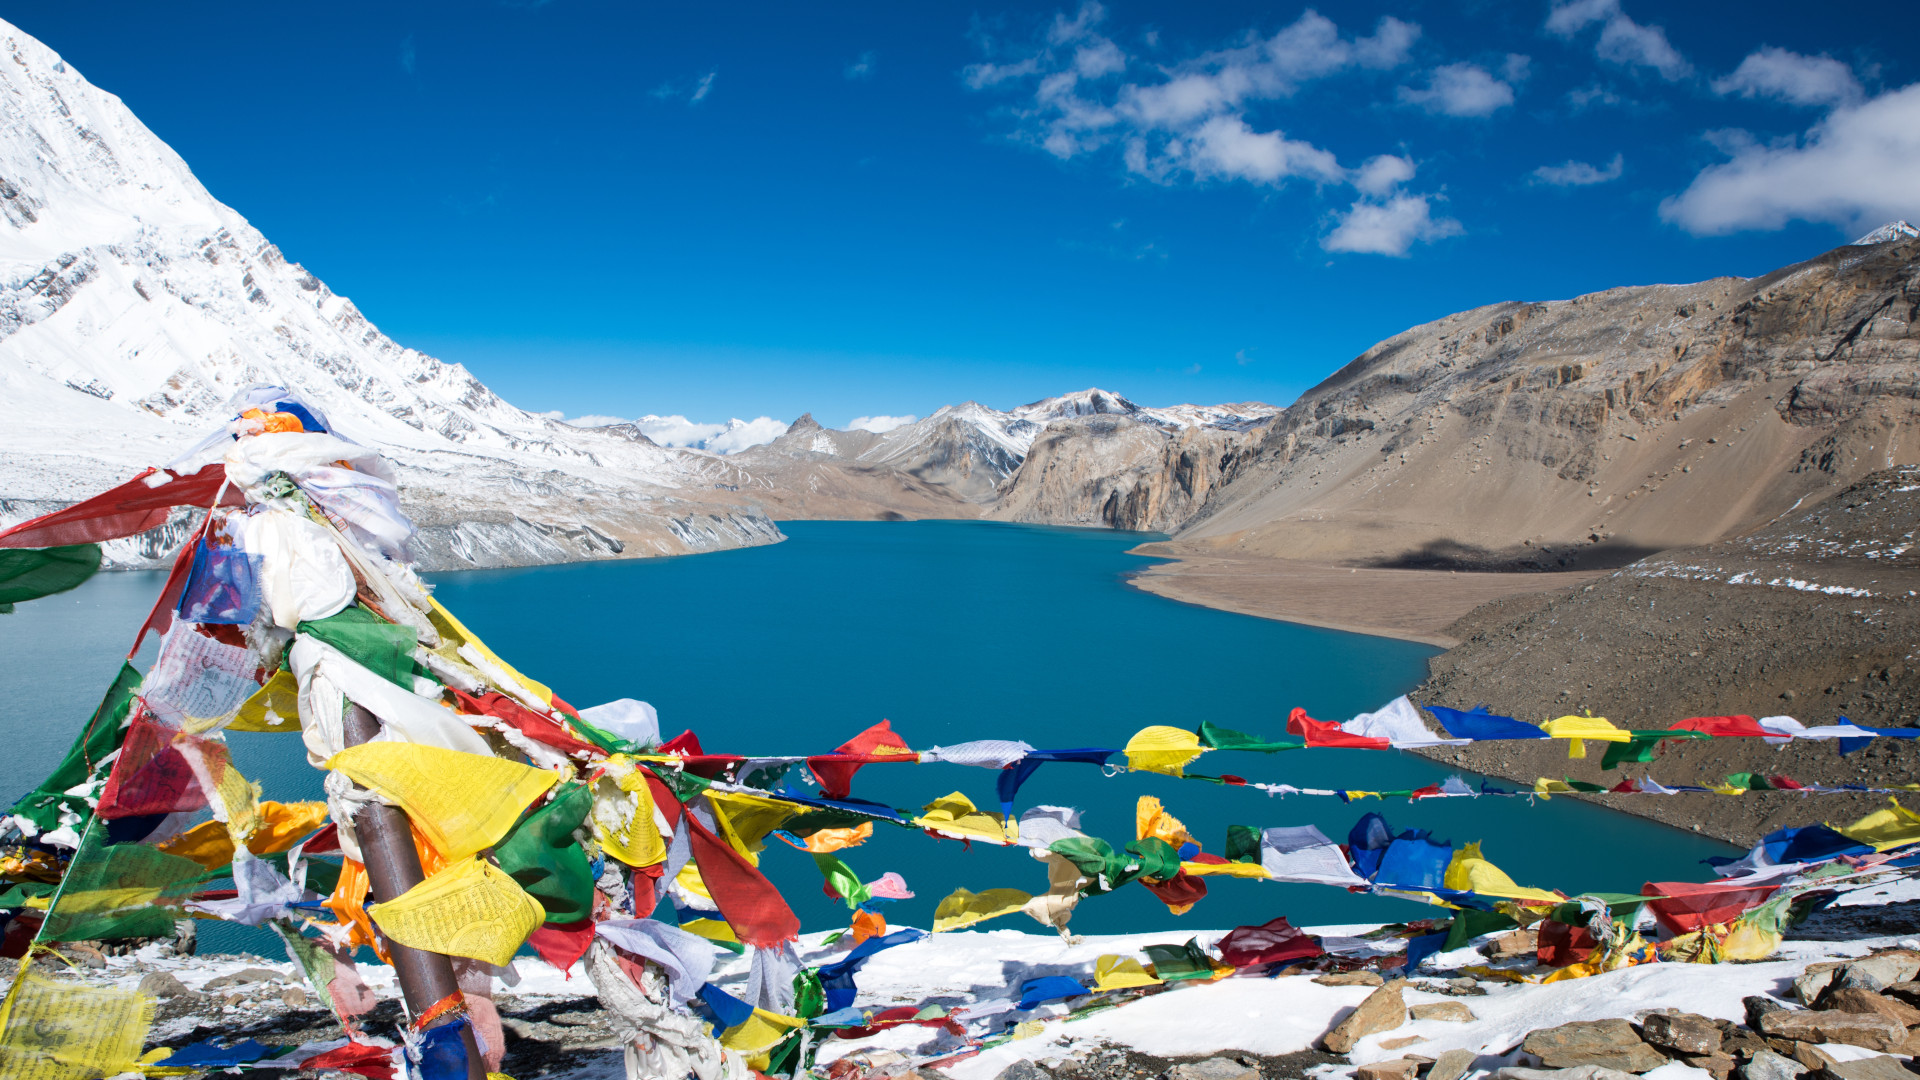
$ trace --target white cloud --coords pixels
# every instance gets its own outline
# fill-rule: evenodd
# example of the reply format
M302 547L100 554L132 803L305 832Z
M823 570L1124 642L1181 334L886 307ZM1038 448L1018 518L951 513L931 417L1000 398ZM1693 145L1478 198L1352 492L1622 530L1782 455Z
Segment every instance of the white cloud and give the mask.
M726 431L726 425L694 422L679 414L663 416L648 414L632 422L654 442L666 446L703 448L708 440Z
M1605 168L1599 168L1589 163L1570 160L1561 165L1549 165L1536 168L1531 175L1538 182L1559 186L1587 186L1608 182L1619 178L1623 171L1623 155L1617 154Z
M784 434L789 428L788 423L762 416L750 421L731 420L723 432L707 440L703 449L720 454L730 454L758 445L768 443Z
M567 418L557 411L543 414L572 426L586 428L603 427L630 422L625 418L606 415L590 414Z
M896 416L875 415L857 417L848 423L847 430L861 430L877 433L883 433L915 422L919 417L912 415Z
M1432 196L1403 191L1415 172L1411 159L1383 153L1350 170L1330 151L1254 117L1255 107L1288 98L1312 81L1367 69L1388 70L1404 65L1422 31L1417 24L1386 16L1367 35L1344 34L1333 21L1310 9L1270 36L1247 31L1223 48L1151 63L1126 54L1104 30L1105 10L1097 3L1083 3L1072 16L1058 14L1035 41L1008 46L976 33L987 58L963 70L963 80L973 89L1019 90L1020 97L1009 109L1014 137L1065 160L1100 151L1114 153L1128 173L1162 184L1227 180L1275 188L1297 179L1320 186L1350 185L1361 194L1322 243L1329 250L1404 255L1413 243L1461 233L1459 222L1432 217ZM1484 116L1514 103L1514 83L1527 77L1530 60L1514 53L1501 65L1504 81L1478 65L1459 63L1434 68L1425 89L1403 91L1407 99L1447 115Z
M1605 106L1620 105L1624 99L1610 89L1595 83L1588 86L1577 88L1569 92L1568 98L1576 112L1597 104Z
M1652 67L1666 80L1675 81L1690 75L1692 67L1668 40L1662 27L1641 25L1624 13L1619 0L1565 0L1551 9L1544 29L1561 37L1570 38L1594 22L1603 25L1596 46L1596 55L1601 59L1626 66Z
M1364 194L1383 198L1415 175L1415 165L1409 158L1391 155L1380 155L1368 160L1355 174L1352 181L1355 187Z
M1397 91L1400 102L1421 106L1431 113L1460 117L1485 117L1515 101L1513 87L1477 65L1469 63L1455 63L1438 67L1429 73L1429 86L1423 89L1400 86Z
M1433 217L1429 195L1401 194L1382 202L1358 201L1338 217L1339 225L1320 242L1326 251L1405 256L1414 242L1428 242L1464 232L1457 220Z
M1719 133L1713 141L1731 160L1702 170L1685 191L1662 202L1661 217L1695 234L1724 234L1747 229L1779 229L1792 220L1826 222L1851 231L1897 218L1920 216L1920 82L1856 104L1837 107L1799 139L1763 145L1744 132Z
M1862 95L1862 88L1848 65L1825 55L1811 57L1774 47L1765 47L1747 56L1733 73L1712 83L1713 90L1721 96L1735 94L1747 98L1768 97L1801 106L1833 106L1857 102Z
M1507 82L1516 84L1527 80L1531 74L1531 58L1523 54L1508 54L1503 62L1501 70L1502 76Z
M717 73L716 69L705 74L698 79L689 99L689 104L697 104L708 96Z
M857 60L846 67L843 72L845 78L849 80L864 80L869 79L873 76L875 63L877 58L875 52L869 50L861 53Z

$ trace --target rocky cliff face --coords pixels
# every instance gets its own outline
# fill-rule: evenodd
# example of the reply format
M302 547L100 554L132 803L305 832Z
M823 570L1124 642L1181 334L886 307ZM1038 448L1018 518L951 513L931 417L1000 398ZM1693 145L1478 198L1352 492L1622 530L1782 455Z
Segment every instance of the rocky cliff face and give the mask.
M1094 416L1052 422L1035 441L989 516L1001 520L1054 524L1096 526L1138 531L1172 531L1188 520L1217 488L1236 474L1248 446L1258 438L1246 432L1196 426L1170 430L1125 416Z
M326 413L337 432L385 451L399 469L408 509L423 527L423 567L430 569L698 551L780 539L769 517L726 486L726 470L707 455L663 448L631 433L574 429L512 407L466 370L400 346L203 188L184 163L115 97L93 86L37 40L0 22L0 461L0 523L18 520L117 484L144 466L168 463L226 420L225 403L235 391L259 381L291 387ZM140 566L164 557L177 538L152 536L113 546L115 562Z
M1920 239L1843 248L1757 279L1724 278L1692 285L1621 288L1560 302L1496 304L1416 327L1369 350L1288 407L1170 547L1398 566L1541 568L1622 564L1649 552L1741 534L1883 467L1920 461L1913 428L1920 403Z

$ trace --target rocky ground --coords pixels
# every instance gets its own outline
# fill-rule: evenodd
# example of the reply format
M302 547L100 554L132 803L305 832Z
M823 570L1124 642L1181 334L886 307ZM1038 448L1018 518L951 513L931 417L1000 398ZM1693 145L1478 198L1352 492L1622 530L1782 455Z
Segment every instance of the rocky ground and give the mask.
M1414 696L1420 702L1467 708L1484 702L1494 713L1538 721L1574 712L1608 717L1620 726L1646 728L1690 716L1791 715L1812 727L1845 717L1868 727L1910 727L1920 712L1920 545L1920 467L1881 470L1812 509L1792 514L1741 539L1661 553L1582 586L1489 602L1448 629L1462 644L1431 662L1431 676ZM1568 760L1565 742L1496 742L1427 752L1445 763L1530 785L1538 776L1615 783L1624 775L1649 775L1665 784L1707 783L1739 770L1788 775L1803 783L1896 785L1920 781L1920 744L1888 738L1843 758L1833 742L1800 742L1776 748L1752 738L1668 743L1653 762L1603 772L1598 745L1583 759ZM1849 820L1883 805L1885 797L1752 793L1736 798L1713 795L1599 797L1606 805L1747 845L1773 829L1818 819Z

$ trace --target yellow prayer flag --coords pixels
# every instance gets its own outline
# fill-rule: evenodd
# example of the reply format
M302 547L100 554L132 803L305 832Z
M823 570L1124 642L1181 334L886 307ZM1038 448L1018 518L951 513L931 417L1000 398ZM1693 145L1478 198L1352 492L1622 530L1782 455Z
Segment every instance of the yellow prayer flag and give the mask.
M497 966L506 966L531 932L545 921L546 913L540 904L503 871L483 859L469 858L437 873L391 901L369 906L366 911L389 938L417 949L482 960Z
M1138 731L1124 747L1130 769L1154 772L1183 777L1185 767L1201 756L1208 748L1201 745L1198 734L1194 731L1167 726L1151 726Z
M1160 800L1152 796L1140 796L1136 805L1136 839L1159 838L1176 849L1193 839L1184 824L1165 809Z
M346 748L325 763L402 807L431 842L448 860L458 860L493 845L509 832L523 811L556 781L557 774L502 759L419 744L379 741Z
M805 1025L805 1019L780 1014L756 1007L748 1019L722 1033L719 1040L722 1046L738 1051L750 1057L770 1050L793 1031Z
M428 618L443 640L440 651L457 656L459 647L464 644L470 647L507 676L519 682L522 689L550 708L554 695L550 688L520 673L486 646L484 642L435 599L429 598L431 609Z
M55 981L23 968L6 1002L4 1028L0 1028L0 1075L10 1080L91 1080L133 1069L152 1021L153 1001L136 992Z
M707 796L712 807L720 835L744 857L757 866L767 835L799 812L799 807L791 803L744 793L708 790Z
M730 925L723 920L707 918L697 918L679 922L679 928L695 935L711 940L740 944L736 934Z
M323 802L283 803L264 800L257 808L260 825L246 841L247 849L257 855L287 851L308 834L326 824L329 815L327 804ZM160 851L190 859L210 869L231 864L235 846L225 826L218 822L205 822L158 845Z
M1003 845L1013 842L1018 836L1018 822L1010 822L998 814L980 810L961 792L955 791L924 806L922 815L914 819L916 825L948 834L974 839L980 839Z
M1908 810L1895 799L1889 798L1890 808L1875 811L1843 828L1828 825L1844 836L1883 851L1920 840L1920 815Z
M940 932L955 929L1018 911L1032 899L1031 895L1014 889L989 889L977 894L962 887L940 901L936 909L933 931Z
M290 670L282 668L240 706L235 719L223 730L261 733L288 732L297 734L301 732L297 701L298 691L297 679Z
M1161 984L1162 980L1147 972L1138 959L1116 955L1102 955L1096 962L1094 988L1097 992Z
M1542 728L1551 738L1591 739L1608 742L1631 742L1631 734L1627 731L1616 727L1603 717L1596 717L1568 715L1548 721Z
M1545 890L1519 886L1508 875L1482 856L1479 842L1473 842L1456 852L1444 875L1443 884L1447 889L1467 891L1498 898L1558 903L1565 899L1556 893Z
M1260 864L1240 862L1210 863L1188 861L1180 864L1182 871L1195 876L1226 876L1251 879L1266 879L1272 876L1270 872Z
M655 818L655 804L649 788L627 757L616 755L608 759L609 773L595 781L593 807L589 818L594 836L606 853L621 862L634 867L650 866L665 861L667 849ZM630 771L618 773L622 767Z
M1544 799L1550 799L1553 794L1564 794L1571 793L1576 790L1564 780L1558 780L1543 777L1536 780L1534 787L1534 793Z

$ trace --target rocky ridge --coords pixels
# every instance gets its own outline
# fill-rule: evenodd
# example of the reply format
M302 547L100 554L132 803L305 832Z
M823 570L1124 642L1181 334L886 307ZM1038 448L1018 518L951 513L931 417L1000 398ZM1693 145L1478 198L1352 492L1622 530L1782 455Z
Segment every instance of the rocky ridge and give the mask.
M1920 392L1920 240L1903 237L1889 242L1845 247L1761 277L1614 289L1565 301L1489 305L1408 330L1373 347L1279 413L1228 479L1157 554L1216 552L1342 561L1350 565L1534 570L1623 565L1655 551L1737 535L1845 486L1874 469L1920 461L1920 444L1910 436Z

